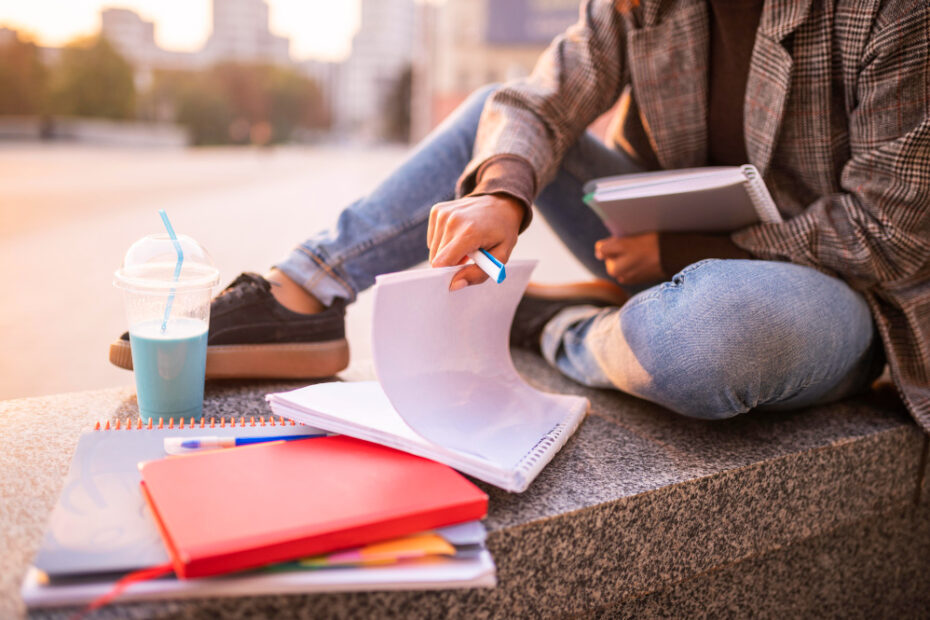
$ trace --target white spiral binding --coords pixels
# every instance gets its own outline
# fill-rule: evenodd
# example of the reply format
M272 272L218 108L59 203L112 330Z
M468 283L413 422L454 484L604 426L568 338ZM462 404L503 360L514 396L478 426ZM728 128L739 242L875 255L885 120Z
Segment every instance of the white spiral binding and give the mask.
M761 176L755 166L747 163L740 168L746 179L745 187L753 203L761 222L766 223L781 223L783 220Z
M558 440L566 430L566 423L560 423L551 431L540 440L521 460L517 468L522 473L527 473L535 466L538 461L546 455L548 451Z

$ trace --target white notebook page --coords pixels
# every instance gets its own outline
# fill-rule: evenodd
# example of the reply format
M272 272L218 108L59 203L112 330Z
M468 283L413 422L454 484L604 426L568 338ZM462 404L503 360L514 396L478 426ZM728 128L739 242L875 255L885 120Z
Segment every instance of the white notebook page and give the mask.
M507 277L500 285L491 281L451 293L447 289L457 268L420 270L378 277L374 293L373 354L377 376L389 400L410 428L433 443L443 447L480 456L504 468L513 468L566 416L565 403L553 395L540 392L527 385L514 368L509 351L509 331L512 317L535 266L535 261L513 261L506 266Z
M513 366L509 349L509 328L515 311L536 261L514 261L507 265L507 278L500 285L491 281L450 293L447 286L459 268L417 270L379 277L374 291L373 352L378 383L367 382L318 384L268 397L276 413L330 430L391 446L434 459L509 490L522 491L571 435L583 417L589 403L582 397L542 393L525 383Z

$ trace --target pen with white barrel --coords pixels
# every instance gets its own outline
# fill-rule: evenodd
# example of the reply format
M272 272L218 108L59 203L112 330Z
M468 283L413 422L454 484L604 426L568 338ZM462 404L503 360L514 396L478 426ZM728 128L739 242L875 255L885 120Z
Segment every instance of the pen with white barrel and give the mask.
M477 251L467 253L468 257L472 259L478 267L479 267L493 280L497 283L503 282L506 277L505 265L487 251L482 248Z
M323 434L309 434L274 436L244 437L228 437L212 436L190 437L168 437L164 439L164 448L166 453L176 455L205 450L228 448L245 445L278 441L289 441L327 436Z

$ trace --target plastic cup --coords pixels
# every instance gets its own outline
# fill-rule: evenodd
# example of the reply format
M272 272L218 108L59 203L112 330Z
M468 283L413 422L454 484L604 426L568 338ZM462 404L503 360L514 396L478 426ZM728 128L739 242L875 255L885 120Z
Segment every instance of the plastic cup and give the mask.
M143 238L132 245L126 253L122 266L115 272L114 283L122 291L128 323L139 410L143 420L169 418L199 418L202 414L210 304L213 290L219 280L219 273L206 250L190 237L181 234L176 238L185 256L177 280L175 274L178 259L175 245L167 234L155 234ZM170 297L170 313L165 320Z

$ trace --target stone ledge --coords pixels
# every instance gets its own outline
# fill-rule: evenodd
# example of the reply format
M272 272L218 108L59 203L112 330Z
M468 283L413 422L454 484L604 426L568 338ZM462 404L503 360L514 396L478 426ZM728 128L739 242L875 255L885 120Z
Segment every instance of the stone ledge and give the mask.
M926 618L930 600L930 511L919 512L911 505L866 520L860 521L735 564L718 568L688 580L613 607L603 608L590 615L614 618L697 617L770 617L919 618Z
M262 617L275 614L353 617L368 615L436 616L560 615L586 613L685 609L684 596L705 582L730 570L748 571L750 583L766 584L768 572L791 561L796 548L800 567L809 541L834 540L842 548L845 532L879 531L861 524L881 523L884 515L910 511L921 516L914 527L918 529L929 511L914 508L918 485L930 484L920 473L926 466L927 441L893 398L879 392L865 399L791 413L754 413L722 423L688 420L641 401L610 391L586 389L561 377L533 355L516 353L514 362L529 381L544 389L582 394L592 400L591 416L525 494L514 495L484 486L491 496L489 545L498 563L500 586L493 590L315 595L114 606L99 617L168 615ZM2 515L1 543L13 552L0 561L0 615L23 611L16 592L23 573L41 539L47 515L55 501L80 430L99 418L131 415L136 411L131 388L0 402L7 429L0 439L0 458L9 475L0 480L0 501L11 508ZM209 415L267 415L263 394L294 384L210 383L205 409ZM58 430L52 437L42 429L53 423Z

